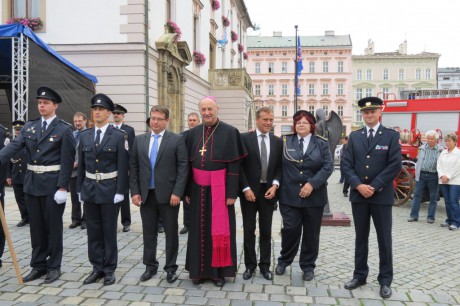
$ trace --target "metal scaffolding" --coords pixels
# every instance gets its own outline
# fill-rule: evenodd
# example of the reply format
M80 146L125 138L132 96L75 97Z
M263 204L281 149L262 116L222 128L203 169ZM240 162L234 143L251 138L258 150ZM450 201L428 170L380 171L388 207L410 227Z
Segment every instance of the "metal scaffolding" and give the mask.
M19 120L27 121L28 117L28 105L29 83L29 39L22 33L17 37L12 37L12 73L11 77L12 85L12 121Z

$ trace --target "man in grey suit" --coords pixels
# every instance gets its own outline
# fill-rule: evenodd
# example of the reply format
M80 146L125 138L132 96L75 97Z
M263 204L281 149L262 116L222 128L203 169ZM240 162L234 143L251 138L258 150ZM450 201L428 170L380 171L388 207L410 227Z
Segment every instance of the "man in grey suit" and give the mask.
M142 222L144 247L143 262L146 266L146 270L141 277L141 281L146 281L157 273L159 263L156 256L158 229L158 219L162 220L166 236L166 255L164 269L167 273L167 283L174 283L178 278L176 274L177 266L176 262L178 251L178 216L180 200L184 194L188 177L188 159L186 146L183 137L166 130L169 119L169 110L163 106L155 105L150 112L150 131L136 137L130 155L130 175L129 179L133 205L140 206L140 211Z
M86 229L85 215L83 210L82 214L82 205L80 201L76 190L77 178L78 156L78 149L79 143L80 133L87 128L87 116L83 113L77 111L74 115L74 123L75 131L73 131L73 135L75 138L77 151L75 156L75 160L71 177L70 184L71 200L72 204L71 217L72 222L69 226L70 230L71 229L81 226L81 229Z

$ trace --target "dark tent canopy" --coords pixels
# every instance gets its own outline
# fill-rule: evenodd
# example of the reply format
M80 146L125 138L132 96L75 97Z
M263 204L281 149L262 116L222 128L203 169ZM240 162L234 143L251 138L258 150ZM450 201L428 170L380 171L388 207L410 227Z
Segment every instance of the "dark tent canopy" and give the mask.
M10 25L0 25L0 91L4 90L5 94L0 96L0 123L6 126L11 126L13 105L15 105L15 101L12 101L12 93L14 80L13 71L14 66L13 61L18 52L13 52L13 37L20 37L21 33L25 36L28 41L28 51L23 54L28 54L28 66L23 64L21 68L28 73L28 83L25 90L28 90L28 111L24 115L26 120L31 120L36 119L39 115L36 105L36 92L39 87L44 85L52 88L59 93L63 100L57 111L59 117L70 123L73 122L73 114L78 110L90 116L90 100L95 92L95 83L97 83L97 78L77 67L64 58L38 38L29 28L19 24L14 24ZM18 76L21 72L15 71L14 75Z

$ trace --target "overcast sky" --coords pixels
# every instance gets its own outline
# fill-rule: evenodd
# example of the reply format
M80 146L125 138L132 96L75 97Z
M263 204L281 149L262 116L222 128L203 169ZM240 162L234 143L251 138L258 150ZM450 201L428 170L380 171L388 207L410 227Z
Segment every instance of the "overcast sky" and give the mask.
M408 54L416 54L424 51L441 54L438 67L460 67L460 0L455 0L244 0L252 22L260 27L259 31L248 30L248 35L272 36L273 31L282 31L283 36L295 36L295 30L294 25L299 25L299 36L313 36L324 35L325 30L334 30L336 35L351 35L354 55L363 54L369 39L373 39L375 52L387 52L396 51L401 43L407 40L408 48Z

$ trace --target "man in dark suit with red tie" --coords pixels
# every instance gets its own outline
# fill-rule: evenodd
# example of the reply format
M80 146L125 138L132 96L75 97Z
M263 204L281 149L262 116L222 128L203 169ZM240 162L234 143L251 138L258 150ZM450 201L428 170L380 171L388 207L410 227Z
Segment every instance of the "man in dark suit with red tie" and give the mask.
M393 181L400 171L401 167L401 147L399 143L399 134L395 130L386 128L380 124L379 119L382 112L381 108L383 101L377 97L367 97L357 101L365 123L365 127L350 134L348 144L341 162L341 169L350 186L350 198L356 234L355 243L355 268L352 279L345 284L344 288L350 290L355 289L365 284L369 271L368 262L369 235L371 217L376 231L379 250L379 272L378 279L380 286L380 296L387 299L392 295L391 285L393 278L392 238L392 206L394 202L394 192Z
M246 280L251 278L255 272L257 265L255 238L256 221L257 213L259 214L260 252L259 268L262 276L268 280L272 280L273 276L270 270L271 262L271 240L272 218L277 199L277 190L280 184L281 170L281 165L282 143L280 138L274 135L269 133L273 126L274 115L272 110L267 107L263 107L256 111L256 125L257 129L253 132L241 134L242 140L248 152L248 156L243 160L240 172L240 194L241 208L243 217L244 239L244 256L246 269L242 276Z

